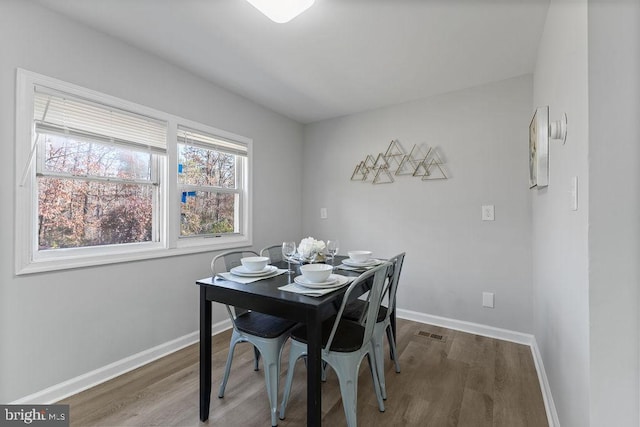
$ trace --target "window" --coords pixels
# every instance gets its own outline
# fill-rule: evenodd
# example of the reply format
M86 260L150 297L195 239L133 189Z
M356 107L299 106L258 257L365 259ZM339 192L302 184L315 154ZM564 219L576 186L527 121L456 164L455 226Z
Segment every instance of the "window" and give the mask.
M211 235L220 236L224 234L241 233L240 211L243 182L240 178L245 167L247 152L245 145L219 139L214 136L183 127L178 127L178 179L181 208L180 212L181 218L180 237Z
M250 140L220 130L29 72L18 70L16 152L16 274L166 256L250 245Z
M165 156L167 123L89 102L36 86L34 98L34 119L36 160L37 210L37 231L38 251L160 241L158 230L160 197L159 193L158 167Z

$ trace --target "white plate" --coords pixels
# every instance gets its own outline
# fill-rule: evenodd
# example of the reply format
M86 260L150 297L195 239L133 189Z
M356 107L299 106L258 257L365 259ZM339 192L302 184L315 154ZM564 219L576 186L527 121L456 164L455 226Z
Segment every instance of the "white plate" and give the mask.
M312 282L307 279L302 275L296 276L294 279L296 283L304 285L319 286L326 286L335 284L337 282L337 278L336 275L330 274L326 281L322 282Z
M276 266L269 265L262 270L257 271L253 271L249 270L242 266L233 267L230 271L230 273L237 276L246 277L259 277L271 274L277 270Z
M342 263L348 266L357 267L369 267L377 265L381 262L380 261L376 259L369 259L368 261L364 262L359 262L355 261L350 258L349 258L342 260Z
M327 281L319 283L308 282L303 276L296 276L294 279L295 283L308 288L315 289L325 289L330 288L339 287L345 284L347 280L345 276L333 274L329 276Z

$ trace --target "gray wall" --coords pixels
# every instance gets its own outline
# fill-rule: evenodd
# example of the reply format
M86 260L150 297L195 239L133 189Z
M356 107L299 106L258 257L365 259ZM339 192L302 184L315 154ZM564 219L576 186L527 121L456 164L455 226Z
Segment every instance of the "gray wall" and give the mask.
M376 256L389 257L401 251L407 251L402 284L398 291L398 308L528 333L532 332L531 243L531 222L528 183L528 127L531 109L532 77L525 76L497 83L433 97L423 100L308 125L305 129L303 191L303 233L320 239L336 238L341 240L341 254L353 249L372 249ZM424 182L412 176L397 177L395 183L374 185L350 180L355 165L367 155L385 151L391 139L398 139L408 151L414 143L438 147L446 162L449 180ZM482 204L495 204L495 222L481 222ZM482 308L482 291L495 292L495 309ZM328 220L320 219L320 207L328 208Z
M591 407L590 416L591 426L639 426L639 373L640 249L640 170L638 166L640 157L640 5L638 1L619 0L606 2L589 0L589 217L589 271Z
M534 105L551 105L552 121L565 111L569 116L567 144L552 142L550 184L548 190L533 192L533 237L534 333L540 348L560 422L564 426L637 426L639 422L639 353L640 334L639 315L640 203L638 161L640 157L640 83L640 5L634 1L557 1L551 3L539 52L534 81ZM567 195L571 176L579 176L579 211L570 211Z
M6 163L0 170L2 203L0 207L0 222L3 226L0 249L0 402L9 402L142 351L198 330L197 291L194 281L209 274L210 253L17 277L13 273L13 189L15 172L14 157L16 68L20 67L249 137L254 139L254 244L256 248L281 240L283 236L300 238L301 222L300 183L289 178L301 174L302 126L147 54L28 2L16 0L3 0L0 5L0 142ZM214 310L214 321L226 319L226 312L218 306Z
M589 328L588 231L589 205L588 141L587 36L587 1L553 1L550 7L539 49L534 81L533 108L545 105L550 106L550 120L558 120L564 112L568 117L568 131L566 145L559 141L550 141L550 172L549 187L531 191L532 205L533 246L534 334L538 343L561 424L568 426L587 426L589 398ZM570 210L569 185L573 176L578 176L578 211Z

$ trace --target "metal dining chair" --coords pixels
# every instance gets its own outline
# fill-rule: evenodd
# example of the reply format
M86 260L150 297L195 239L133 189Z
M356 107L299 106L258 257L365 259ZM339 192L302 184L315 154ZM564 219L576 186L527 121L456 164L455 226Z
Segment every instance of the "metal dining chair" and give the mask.
M277 401L280 371L280 359L282 350L291 330L295 326L296 322L261 313L227 305L226 307L233 326L233 330L230 342L230 346L223 378L219 390L218 397L223 399L231 367L235 346L241 342L248 342L254 345L255 361L254 369L258 370L259 359L262 355L267 393L270 405L271 419L272 426L277 426ZM222 264L225 272L237 266L241 265L241 258L248 256L258 256L254 251L230 251L214 257L211 263L211 267L214 277L223 271Z
M273 245L275 246L264 247L260 252L260 256L265 256L270 257L271 263L275 263L280 262L284 260L282 253L282 245Z
M380 304L372 339L376 356L377 371L380 383L382 396L386 400L387 397L384 370L383 344L385 332L389 343L391 357L394 361L396 373L400 373L400 367L395 338L393 334L390 317L393 309L394 309L397 290L405 254L404 252L389 259L391 265L387 273L387 280L383 292L383 303L386 297L387 306ZM366 314L367 307L365 301L357 299L347 305L342 318L358 321Z
M344 295L342 303L337 315L322 323L322 361L333 368L338 377L346 419L349 427L357 427L357 388L359 367L363 359L367 356L380 412L385 410L378 379L372 337L381 300L389 263L384 263L362 274L351 283ZM300 358L307 357L307 330L305 325L300 325L291 332L291 344L286 382L280 410L280 418L284 420L286 407L290 395L296 361ZM346 304L352 291L371 278L373 282L366 298L369 307L361 322L347 320L342 317Z

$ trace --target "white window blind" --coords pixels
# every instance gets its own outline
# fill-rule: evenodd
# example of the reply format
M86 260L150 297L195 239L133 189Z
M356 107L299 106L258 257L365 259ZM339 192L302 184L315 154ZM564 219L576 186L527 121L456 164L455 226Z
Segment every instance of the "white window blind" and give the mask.
M34 120L37 133L55 133L68 134L83 138L87 138L110 143L134 145L151 150L165 152L166 148L167 123L142 115L86 100L36 85L34 100Z
M178 126L177 137L178 143L201 147L207 149L213 149L225 153L246 157L248 153L247 145L243 143L222 138L199 131L194 130L183 126Z

